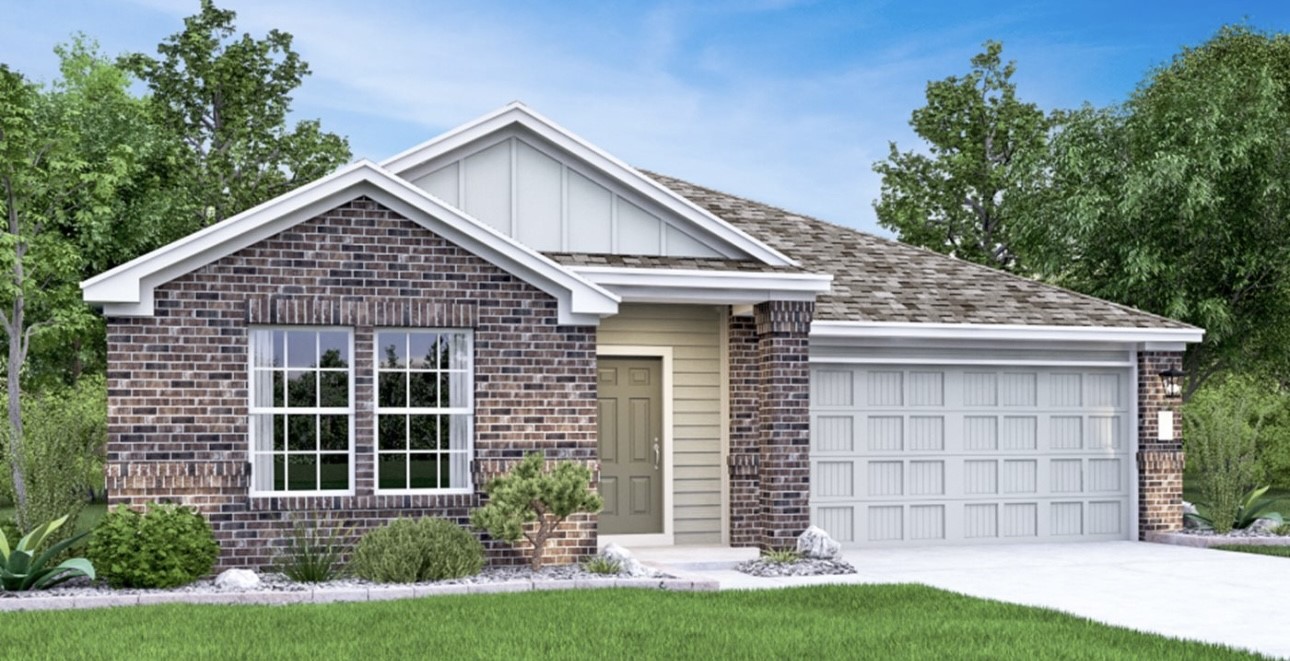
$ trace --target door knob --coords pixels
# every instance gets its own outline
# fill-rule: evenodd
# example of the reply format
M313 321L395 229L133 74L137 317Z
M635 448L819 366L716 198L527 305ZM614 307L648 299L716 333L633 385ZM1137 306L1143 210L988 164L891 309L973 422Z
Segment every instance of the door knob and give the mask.
M660 462L661 454L659 440L656 436L653 443L654 459L654 469L659 471L660 467Z

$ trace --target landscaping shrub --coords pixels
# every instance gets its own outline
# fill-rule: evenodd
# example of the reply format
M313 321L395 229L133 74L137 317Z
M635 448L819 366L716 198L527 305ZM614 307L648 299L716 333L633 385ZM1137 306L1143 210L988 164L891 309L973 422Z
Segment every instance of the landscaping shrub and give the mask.
M534 547L530 566L535 570L541 567L547 540L571 514L581 512L594 513L601 509L603 501L590 487L591 470L578 462L559 461L550 472L544 469L545 461L541 454L531 453L506 474L491 481L487 487L488 503L472 512L471 521L474 526L486 530L494 537L512 543L525 537Z
M167 588L187 584L210 572L218 554L218 547L209 524L198 512L187 507L153 503L144 514L120 506L109 512L94 530L87 554L103 578L114 588Z
M52 545L75 533L75 523L88 500L91 489L102 483L103 455L106 442L106 386L102 375L82 378L75 386L22 396L22 412L24 432L23 457L8 456L5 465L3 485L8 499L13 499L8 462L22 461L25 469L27 496L25 511L17 512L16 521L28 532L40 523L67 516L74 525L59 527L45 542ZM4 448L11 448L7 438L9 427L6 420L0 427Z
M45 547L50 537L67 522L69 518L65 516L36 527L30 534L18 539L12 539L6 534L0 533L0 587L7 591L21 591L47 589L77 577L95 578L94 566L84 558L68 558L53 566L54 560L84 538L89 533L82 533Z
M312 524L303 517L294 522L293 531L285 548L281 551L276 564L278 571L293 581L307 583L317 583L329 581L337 577L341 570L341 558L352 529L338 527L329 519L315 515L309 518Z
M431 517L418 519L399 518L385 526L368 532L359 542L351 559L350 569L356 576L380 583L407 583L458 578L479 573L484 565L484 548L477 538L461 527L449 521Z
M590 573L606 575L615 575L621 572L621 564L616 560L605 556L597 555L584 560L582 564L583 568Z
M1243 496L1257 485L1261 476L1257 450L1261 433L1268 418L1277 412L1279 399L1269 394L1266 384L1254 377L1239 375L1226 378L1196 393L1186 405L1184 413L1184 443L1192 479L1198 482L1199 500L1217 533L1225 533L1230 531L1243 503Z

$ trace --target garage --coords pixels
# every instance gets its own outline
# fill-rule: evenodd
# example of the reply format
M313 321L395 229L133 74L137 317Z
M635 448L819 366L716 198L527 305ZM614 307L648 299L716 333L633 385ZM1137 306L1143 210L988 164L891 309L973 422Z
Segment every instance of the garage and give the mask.
M1123 363L1050 365L918 364L814 363L811 369L811 520L848 547L866 547L1117 540L1133 537L1133 403L1132 370Z

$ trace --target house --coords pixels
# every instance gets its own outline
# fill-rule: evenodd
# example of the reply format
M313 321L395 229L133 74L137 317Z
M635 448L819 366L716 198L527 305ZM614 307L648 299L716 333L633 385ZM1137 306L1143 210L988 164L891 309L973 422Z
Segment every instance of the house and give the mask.
M1204 335L1194 327L628 166L517 102L378 164L362 161L82 283L85 299L107 316L110 425L108 488L113 502L180 501L201 508L217 531L224 566L268 564L297 519L329 515L366 528L400 515L437 515L464 522L488 480L529 451L586 463L596 471L605 511L573 521L556 545L565 559L592 552L603 542L783 547L812 522L853 547L1133 539L1180 526L1182 451L1164 372L1180 367L1183 349ZM495 561L515 561L515 552L492 545Z

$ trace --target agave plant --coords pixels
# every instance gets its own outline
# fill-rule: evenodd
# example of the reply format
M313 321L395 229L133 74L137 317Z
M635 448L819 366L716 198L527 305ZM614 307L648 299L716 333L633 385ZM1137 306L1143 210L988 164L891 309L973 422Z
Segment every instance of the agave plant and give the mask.
M0 587L8 591L21 591L46 589L77 577L95 578L95 571L90 561L83 558L68 559L53 567L47 566L55 557L88 535L83 533L57 543L37 555L36 551L52 533L66 523L68 516L45 523L21 538L16 546L11 550L7 537L0 530Z
M1238 507L1231 529L1244 530L1254 525L1258 520L1263 519L1271 521L1275 525L1280 525L1284 522L1282 514L1269 509L1276 501L1264 496L1271 486L1265 486L1253 489L1245 494ZM1206 506L1197 504L1197 513L1187 513L1183 516L1202 530L1212 530L1216 528L1213 517Z

